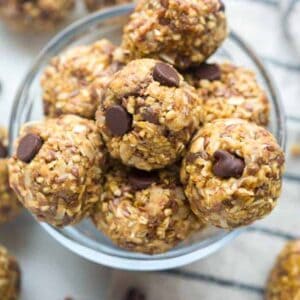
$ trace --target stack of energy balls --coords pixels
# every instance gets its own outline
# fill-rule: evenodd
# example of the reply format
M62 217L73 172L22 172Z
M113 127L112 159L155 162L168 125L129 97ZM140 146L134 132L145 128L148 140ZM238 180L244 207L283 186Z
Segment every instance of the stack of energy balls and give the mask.
M72 48L54 58L45 70L41 80L46 119L41 121L25 124L21 130L10 165L10 185L24 206L40 220L59 227L75 224L87 217L91 218L96 227L117 245L128 250L151 254L160 253L167 251L208 225L229 229L247 225L265 216L273 210L280 195L284 162L284 154L274 137L266 129L269 119L269 102L252 71L228 62L220 63L208 63L207 59L219 48L227 35L227 24L224 4L218 0L140 0L125 27L121 44L117 46L104 39L89 45Z

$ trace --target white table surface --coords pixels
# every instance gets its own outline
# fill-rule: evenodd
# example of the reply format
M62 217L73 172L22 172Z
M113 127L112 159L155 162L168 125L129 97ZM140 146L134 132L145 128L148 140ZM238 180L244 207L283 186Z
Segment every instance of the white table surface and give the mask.
M148 293L148 300L160 300L202 299L206 300L233 299L255 300L262 299L260 291L275 257L284 241L278 234L265 234L261 231L244 234L223 250L210 257L185 268L185 273L178 277L176 274L141 274L113 271L82 259L65 249L45 233L41 227L35 223L29 215L23 214L17 221L0 228L0 242L6 246L19 258L23 271L23 287L21 300L59 300L71 295L75 300L119 300L125 289L131 284L142 286ZM238 33L256 49L271 72L283 96L285 107L289 114L299 114L300 80L300 63L280 32L278 7L275 0L225 0L231 25ZM0 80L3 84L3 91L0 97L0 123L7 124L10 110L15 92L28 67L43 45L51 37L47 35L42 36L23 34L12 34L0 22ZM297 183L285 182L283 196L279 206L271 216L259 224L268 230L282 231L296 236L299 217L297 196L300 188ZM229 286L217 284L215 279L222 280L229 280ZM243 284L258 288L251 291L244 288ZM106 296L107 288L110 295ZM235 287L242 285L242 289Z

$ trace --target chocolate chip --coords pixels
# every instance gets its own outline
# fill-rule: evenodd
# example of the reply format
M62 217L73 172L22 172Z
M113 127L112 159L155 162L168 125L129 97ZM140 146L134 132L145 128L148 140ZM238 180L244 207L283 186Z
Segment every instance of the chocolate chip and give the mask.
M134 169L133 168L129 174L128 179L128 180L131 185L134 189L139 190L145 189L152 185L154 183L158 181L157 174L156 172L148 172L140 170Z
M43 142L40 136L39 136L35 134L28 134L20 140L19 145L17 149L17 158L26 163L29 163L36 155L39 151L42 146Z
M143 120L147 121L154 124L159 124L159 119L157 114L150 108L144 108L142 112L141 113Z
M163 63L157 63L154 68L153 72L153 76L154 80L159 82L163 85L171 87L178 87L180 79L176 70L172 67L167 64Z
M242 176L245 167L245 163L243 159L239 157L224 150L217 150L214 154L215 162L213 166L213 173L217 176L225 179L230 177L239 178Z
M132 118L130 114L125 110L125 108L119 105L115 105L107 109L105 117L106 125L107 127L114 136L121 136L128 132L131 128L132 124Z
M8 155L7 147L5 147L0 141L0 158L6 158Z
M222 79L221 78L221 71L218 65L217 64L213 64L203 63L193 69L193 72L195 76L198 80L203 80L203 79L211 81L218 80Z
M225 12L225 3L224 5L223 1L219 0L220 4L219 11Z
M145 294L141 292L141 291L136 288L130 288L127 292L125 296L124 300L146 300Z

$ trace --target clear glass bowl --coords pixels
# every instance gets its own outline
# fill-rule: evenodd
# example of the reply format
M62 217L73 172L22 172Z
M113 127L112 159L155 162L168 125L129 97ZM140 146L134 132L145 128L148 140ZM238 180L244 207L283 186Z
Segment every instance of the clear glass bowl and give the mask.
M147 255L126 251L115 246L93 226L88 219L77 225L61 229L55 228L47 224L41 223L45 230L59 242L70 250L87 259L100 264L116 268L130 270L160 270L182 266L207 256L221 248L235 237L242 230L226 231L213 228L209 228L203 232L182 243L175 248L166 253L158 255ZM41 119L43 117L41 96L40 77L42 71L51 58L67 48L75 45L89 43L104 37L111 39L116 43L120 42L122 27L134 5L125 5L116 7L92 14L86 18L75 23L59 34L44 48L29 71L19 89L14 103L10 125L10 138L11 142L16 138L21 125L28 121ZM231 32L230 36L219 51L215 54L213 59L230 59L238 64L250 67L256 71L262 84L267 92L272 105L270 129L282 146L285 142L285 124L284 115L280 100L272 81L261 63L250 47L245 44L235 33Z

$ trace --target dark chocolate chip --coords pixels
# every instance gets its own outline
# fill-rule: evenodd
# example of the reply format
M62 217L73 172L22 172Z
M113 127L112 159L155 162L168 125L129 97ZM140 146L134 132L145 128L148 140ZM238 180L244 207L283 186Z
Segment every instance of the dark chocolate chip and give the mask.
M155 172L148 172L140 170L134 169L132 169L129 174L128 179L128 180L130 184L134 189L139 190L145 189L152 185L154 183L158 181L157 173Z
M217 150L214 154L215 164L214 162L213 169L213 173L217 176L225 179L230 177L239 178L242 176L245 167L245 163L243 159L239 157L224 150Z
M221 0L219 0L220 4L219 11L225 12L225 5L223 1Z
M6 158L8 155L7 147L5 147L0 141L0 158Z
M159 124L159 119L157 114L150 108L144 108L142 112L141 113L143 120L147 121L154 124Z
M163 63L160 62L155 65L153 72L153 76L154 80L159 82L163 85L171 87L178 87L179 85L180 79L178 74L176 70L172 67L167 64Z
M145 294L136 288L130 288L127 292L125 296L124 300L146 300Z
M39 151L43 144L43 141L40 136L39 136L35 134L28 134L20 140L17 150L17 158L26 163L29 163L36 155Z
M112 135L117 136L121 136L128 132L131 128L132 124L132 118L130 114L125 110L125 108L119 105L115 105L107 109L105 117L106 125L107 127L110 131Z
M193 72L195 76L198 80L203 80L203 79L211 81L218 80L222 79L221 78L221 71L218 65L217 64L213 64L203 63L198 66L194 68Z

